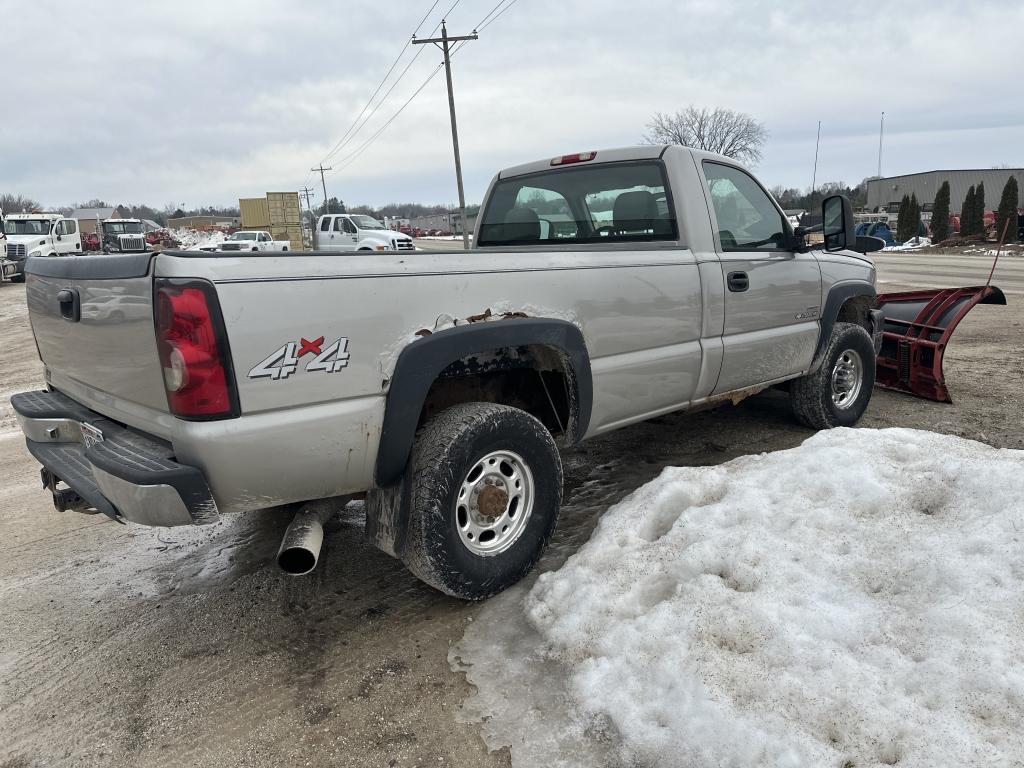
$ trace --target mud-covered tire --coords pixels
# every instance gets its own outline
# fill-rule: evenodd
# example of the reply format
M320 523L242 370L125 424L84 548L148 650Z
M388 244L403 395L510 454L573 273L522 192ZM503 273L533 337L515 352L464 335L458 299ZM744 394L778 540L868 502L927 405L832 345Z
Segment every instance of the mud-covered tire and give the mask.
M560 458L553 439L541 422L523 410L492 403L470 403L453 406L436 415L418 431L411 459L411 492L407 539L400 558L416 576L442 592L465 600L482 600L504 590L524 577L540 558L556 524L562 493L562 474ZM530 507L520 529L503 550L480 555L466 541L465 509L460 494L479 464L493 454L505 452L522 461L531 482ZM506 516L511 509L511 498L504 507Z
M823 429L853 425L862 417L870 400L875 378L875 353L871 337L863 327L850 323L835 323L824 353L823 361L818 370L791 382L790 395L793 413L803 425L816 429ZM855 365L859 388L853 396L842 402L842 383L837 387L837 381L847 381L853 377L847 374Z

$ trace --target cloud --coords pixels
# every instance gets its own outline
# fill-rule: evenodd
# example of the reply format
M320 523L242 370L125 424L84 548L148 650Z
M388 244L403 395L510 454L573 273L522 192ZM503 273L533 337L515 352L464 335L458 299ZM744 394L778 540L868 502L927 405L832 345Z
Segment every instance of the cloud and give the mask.
M812 2L647 2L517 0L516 5L458 53L453 68L468 199L478 200L496 169L537 157L638 142L652 113L693 104L726 106L751 113L766 123L771 135L757 174L769 185L808 186L818 119L823 121L818 178L855 182L876 171L879 112L887 111L883 173L900 173L942 167L1024 164L1019 138L1024 121L1000 73L1011 72L1024 7L998 2L974 3L968 14L962 3L908 0L885 14L865 13L862 6ZM245 2L136 2L114 7L35 0L4 12L7 60L26 64L6 79L1 191L27 194L53 205L97 197L123 202L226 203L268 190L296 189L314 178L309 172L347 129L429 6L427 0L390 3L264 0ZM395 122L354 160L350 155L387 120L440 61L436 49L408 47L397 71L419 52L407 75L361 132L326 164L345 169L328 174L328 192L350 202L451 201L456 197L444 77L436 76ZM494 6L494 0L462 0L449 19L452 33L465 33ZM420 32L422 37L439 19L439 6Z

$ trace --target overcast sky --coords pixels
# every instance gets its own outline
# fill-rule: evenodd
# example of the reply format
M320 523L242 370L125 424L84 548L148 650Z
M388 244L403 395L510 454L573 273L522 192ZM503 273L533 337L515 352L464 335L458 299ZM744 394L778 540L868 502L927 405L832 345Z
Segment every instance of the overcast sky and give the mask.
M639 143L652 113L696 105L723 106L750 113L765 123L771 134L756 174L768 185L810 187L817 121L823 121L818 179L856 183L876 170L880 111L887 111L882 174L960 167L1024 166L1024 111L1018 90L1024 6L1019 0L974 3L906 0L888 3L691 1L519 0L454 58L455 89L468 202L479 201L492 174L501 167L555 154ZM97 197L120 203L233 204L239 198L315 185L309 172L346 132L433 0L291 0L84 3L53 0L0 0L5 66L0 133L0 192L25 194L53 206ZM354 160L351 155L393 114L441 60L432 46L409 46L395 74L419 51L408 73L354 140L324 163L338 169L327 176L328 193L349 203L448 202L457 200L443 71L431 81L403 113ZM498 0L461 0L448 17L450 34L466 34ZM419 34L427 35L455 0L441 0Z

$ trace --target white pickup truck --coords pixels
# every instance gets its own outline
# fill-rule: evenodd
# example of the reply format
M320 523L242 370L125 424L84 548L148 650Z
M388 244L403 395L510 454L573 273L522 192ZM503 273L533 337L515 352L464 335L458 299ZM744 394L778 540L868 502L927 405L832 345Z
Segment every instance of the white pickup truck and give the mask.
M212 252L216 251L229 252L240 251L255 252L259 251L270 252L286 252L290 250L291 242L286 240L282 241L274 240L269 233L258 230L243 230L235 232L222 242L199 246L200 250Z
M151 525L207 524L233 513L365 493L368 538L434 587L467 600L485 598L520 579L538 559L556 524L563 489L558 443L570 444L666 413L738 400L777 384L788 389L796 418L813 429L855 424L869 403L881 333L873 263L863 254L881 243L856 238L850 201L836 195L823 202L824 244L810 246L755 177L733 160L676 146L647 146L558 156L508 169L494 177L484 201L471 250L358 254L342 261L327 254L166 252L28 260L28 309L45 372L46 389L13 396L12 403L58 509L95 509L115 519ZM296 573L314 566L322 534L319 510L296 516L300 557L280 560ZM113 295L134 310L114 320L99 308Z
M357 214L327 214L319 217L314 232L314 250L323 251L410 251L415 250L413 240L409 235L389 229L382 223L370 216Z
M7 244L7 259L10 263L4 271L12 282L21 282L25 280L24 271L26 260L30 257L62 256L82 252L81 237L76 220L67 218L57 213L23 213L7 215L3 225Z

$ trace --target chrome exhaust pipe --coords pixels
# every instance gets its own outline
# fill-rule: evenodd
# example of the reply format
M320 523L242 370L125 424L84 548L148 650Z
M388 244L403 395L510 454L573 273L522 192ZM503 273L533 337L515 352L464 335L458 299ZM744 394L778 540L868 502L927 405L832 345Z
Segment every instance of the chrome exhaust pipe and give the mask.
M278 566L286 573L296 576L305 575L313 571L317 565L324 537L323 524L338 511L337 503L328 499L307 504L296 513L295 517L286 530L277 557Z

